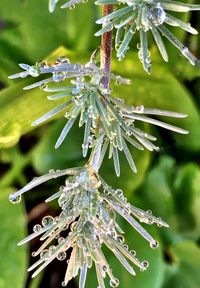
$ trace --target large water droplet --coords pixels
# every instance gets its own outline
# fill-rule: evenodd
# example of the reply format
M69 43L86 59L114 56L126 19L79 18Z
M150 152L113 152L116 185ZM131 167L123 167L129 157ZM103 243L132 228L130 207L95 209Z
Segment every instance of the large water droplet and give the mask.
M16 204L20 202L21 200L21 195L16 196L16 194L15 193L11 193L9 196L9 200L12 204Z
M52 216L45 216L42 220L42 224L45 228L45 226L49 226L53 224L54 220Z
M166 16L166 14L162 7L158 6L157 6L150 8L148 14L148 18L151 22L153 24L156 26L158 26L162 24L165 20Z

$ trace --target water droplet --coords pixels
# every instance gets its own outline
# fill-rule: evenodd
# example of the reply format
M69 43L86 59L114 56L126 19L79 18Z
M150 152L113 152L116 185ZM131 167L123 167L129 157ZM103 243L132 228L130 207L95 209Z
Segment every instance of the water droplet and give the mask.
M122 246L127 250L128 250L128 246L129 245L125 244Z
M36 64L36 66L40 67L39 68L47 66L47 63L43 60L39 61L37 61Z
M123 243L124 243L124 239L125 241L124 237L125 236L119 235L118 234L117 240L118 242Z
M43 84L39 87L41 90L45 90L48 86L45 84Z
M50 173L54 173L54 169L50 169L49 172Z
M28 71L30 76L34 77L38 77L40 74L40 68L36 65L32 66L31 66Z
M51 245L49 248L49 253L51 254L55 251L56 247L55 245Z
M60 82L64 81L65 77L65 72L53 72L53 81L56 82Z
M65 241L64 237L60 237L58 240L58 243L61 244L65 242Z
M35 226L34 224L33 231L33 232L37 233L38 232L42 229L42 226L40 224L36 224Z
M156 6L151 8L150 7L147 18L152 22L150 23L155 24L153 25L158 26L162 24L165 20L166 16L166 14L162 7L158 6Z
M154 221L152 217L148 217L147 219L147 223L150 224L150 225L154 223Z
M103 265L102 268L104 272L107 272L108 269L106 265Z
M46 249L44 250L40 253L40 258L42 258L47 259L49 256L49 250Z
M158 227L162 227L164 225L160 222L158 223L157 224ZM158 217L157 219L158 221L162 221L161 217Z
M138 105L140 106L136 106L136 110L141 113L145 112L144 111L144 106L142 105Z
M15 193L11 193L9 196L9 200L12 204L16 204L20 202L21 200L21 195L16 196L16 194Z
M119 285L119 281L116 277L115 279L110 280L110 286L113 287L117 287Z
M134 256L136 256L136 251L135 250L131 250L130 253Z
M144 261L141 263L145 270L149 267L149 262L145 260L146 261Z
M155 249L159 247L159 242L157 241L153 241L155 242L151 242L150 245L151 248Z
M66 259L66 253L63 251L62 251L58 253L57 258L59 261L62 261Z
M55 239L59 239L60 238L60 234L59 233L54 236Z
M152 215L152 211L151 210L147 210L146 213L150 215Z
M118 197L122 197L123 195L123 191L121 189L117 189L116 188L115 193Z
M49 226L53 224L54 220L52 216L45 216L42 220L42 224L45 228L45 226Z

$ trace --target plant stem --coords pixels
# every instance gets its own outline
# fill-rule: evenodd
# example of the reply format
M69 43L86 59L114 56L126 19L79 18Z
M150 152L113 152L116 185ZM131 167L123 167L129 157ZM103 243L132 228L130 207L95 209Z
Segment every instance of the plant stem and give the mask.
M112 30L103 34L101 38L101 69L105 72L109 74L110 72L111 61L112 47ZM103 138L101 138L96 146L92 151L89 160L88 165L92 167L96 172L98 172L100 164L102 146L103 142ZM113 5L103 5L102 8L102 16L105 16L109 14L113 11ZM109 84L110 80L109 77L103 77L102 82L103 86L107 89L109 88Z
M110 73L111 60L112 48L112 30L110 30L102 35L101 42L101 68L104 72L109 73ZM113 5L111 4L109 5L103 5L102 8L102 16L105 16L109 14L113 11ZM109 88L109 81L110 83L109 77L104 77L102 81L103 84L105 88Z

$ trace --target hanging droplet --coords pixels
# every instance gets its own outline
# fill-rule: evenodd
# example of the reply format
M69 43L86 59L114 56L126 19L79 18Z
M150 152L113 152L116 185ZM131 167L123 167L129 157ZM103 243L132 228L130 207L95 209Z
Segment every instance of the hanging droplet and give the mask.
M36 224L35 226L34 224L33 231L33 232L37 233L38 232L42 229L42 226L40 224Z
M54 220L52 216L45 216L42 220L42 224L44 227L49 226L53 224Z
M110 280L110 286L113 287L117 287L119 285L119 281L116 277L115 279Z
M66 253L63 251L62 251L58 253L57 258L59 261L62 261L66 259Z
M20 202L21 200L21 195L16 196L16 194L15 193L11 193L9 196L9 200L12 204L16 204Z
M165 20L166 16L166 14L162 7L160 6L157 6L150 8L148 14L148 18L151 22L153 24L156 26L158 26L162 24Z
M157 241L153 241L155 242L151 242L150 245L151 248L155 249L159 247L159 242Z

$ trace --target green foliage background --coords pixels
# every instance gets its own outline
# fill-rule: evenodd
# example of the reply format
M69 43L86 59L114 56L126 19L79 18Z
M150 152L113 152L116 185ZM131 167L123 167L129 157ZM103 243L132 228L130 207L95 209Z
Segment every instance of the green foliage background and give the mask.
M58 263L54 263L47 277L43 275L33 281L27 278L26 270L29 264L29 254L35 244L29 247L17 248L16 243L27 234L27 230L46 211L53 215L58 212L56 203L49 207L43 206L44 197L56 191L61 183L58 182L47 184L26 196L24 201L16 206L12 206L7 199L10 192L22 186L33 177L45 173L50 169L77 166L84 163L81 154L81 132L77 133L78 126L73 128L70 135L60 149L54 151L54 144L64 124L63 118L36 129L30 126L32 121L53 107L53 103L47 100L45 94L39 89L24 92L21 88L32 80L10 81L7 76L18 71L18 63L34 63L40 59L53 59L64 54L74 61L84 63L92 52L99 44L100 40L92 36L97 29L94 23L100 13L91 0L85 5L80 4L74 11L63 11L59 9L53 14L49 14L47 8L47 0L0 0L0 6L0 156L1 165L0 170L1 177L0 188L0 231L1 235L0 248L0 288L11 287L22 288L61 287L51 272L55 270L59 279L65 276L55 269ZM133 80L133 85L126 87L122 85L118 87L113 86L116 95L125 99L127 104L161 108L185 113L189 115L186 120L174 120L170 122L189 130L189 134L185 136L178 135L148 126L144 128L157 136L161 151L155 154L132 150L139 172L134 176L122 156L122 174L119 179L114 175L112 163L106 160L100 172L114 187L122 188L131 203L144 209L151 209L155 215L161 216L170 225L170 229L160 229L156 227L146 227L160 242L160 249L152 250L125 222L121 223L126 231L127 242L132 249L136 250L140 259L147 259L150 264L148 271L143 273L138 271L136 278L131 277L107 251L107 257L120 281L120 288L132 287L153 288L198 288L200 281L199 269L200 265L200 151L200 69L192 67L171 45L167 43L170 59L168 64L163 63L152 42L151 52L153 61L151 77L144 73L137 57L136 44L138 39L135 39L125 61L118 63L114 56L112 64L113 71ZM179 39L186 42L197 56L200 48L200 38L191 37L177 29L173 31ZM200 30L200 18L196 15L189 16L197 29ZM89 273L87 287L94 287L94 273ZM71 285L76 288L76 281ZM63 270L66 264L62 263Z

